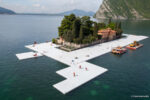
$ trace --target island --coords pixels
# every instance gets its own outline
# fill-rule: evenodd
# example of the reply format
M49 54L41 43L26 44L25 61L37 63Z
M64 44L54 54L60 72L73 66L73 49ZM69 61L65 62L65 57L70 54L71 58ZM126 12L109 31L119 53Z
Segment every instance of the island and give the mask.
M59 37L55 39L54 37L51 42L61 45L59 48L66 51L71 51L79 49L85 47L101 43L107 42L113 40L118 39L122 37L123 30L121 28L121 22L117 22L115 23L110 20L112 19L109 19L108 24L102 23L98 23L91 20L89 16L78 17L73 14L71 14L67 16L64 16L63 21L62 19L61 25L62 26L58 27L58 35Z

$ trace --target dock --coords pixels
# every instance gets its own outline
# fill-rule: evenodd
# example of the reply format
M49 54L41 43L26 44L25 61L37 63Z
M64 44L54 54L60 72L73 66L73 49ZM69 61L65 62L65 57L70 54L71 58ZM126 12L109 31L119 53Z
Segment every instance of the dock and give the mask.
M73 90L87 82L102 74L108 70L106 69L101 67L93 64L91 64L87 62L84 62L77 65L73 66L71 66L69 67L56 72L58 74L67 79L65 80L60 82L52 86L54 87L62 93L65 94ZM75 72L75 76L73 75ZM81 65L81 69L80 67Z
M44 56L40 53L32 52L28 52L26 53L22 53L16 54L16 55L19 60L23 60L27 59L34 58L42 56Z
M111 52L112 48L119 46L126 46L134 41L140 41L145 39L149 37L146 36L141 36L124 34L125 37L120 39L115 40L92 46L69 52L68 52L58 49L59 45L54 44L51 42L40 43L35 45L26 45L25 47L39 54L39 56L46 56L60 62L70 66L66 68L55 72L66 79L53 85L53 87L60 91L61 93L65 94L70 92L75 89L91 80L108 71L108 69L89 63L87 61L96 57L98 57L110 52ZM33 56L33 53L24 53L23 54L19 54L15 55L17 56L19 60L30 58L34 57ZM81 66L81 68L78 67Z

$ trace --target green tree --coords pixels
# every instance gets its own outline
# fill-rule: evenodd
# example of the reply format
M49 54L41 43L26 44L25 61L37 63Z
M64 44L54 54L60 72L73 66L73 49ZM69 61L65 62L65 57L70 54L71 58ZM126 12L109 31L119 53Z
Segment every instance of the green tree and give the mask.
M59 28L58 26L59 36L62 36L65 32L67 30L72 30L73 21L77 18L76 17L74 14L70 14L72 15L66 16L64 17L61 23L61 26Z
M118 29L121 29L122 28L121 23L122 22L119 22L118 27Z
M81 19L82 25L87 27L90 28L92 27L93 21L91 21L89 16L83 16Z
M93 36L97 37L98 31L98 26L96 22L94 24L93 32Z
M80 31L79 37L81 41L84 37L83 31L83 27L81 24Z
M54 37L52 40L52 43L57 43L57 41Z
M106 28L106 24L104 23L98 23L98 29L105 29Z
M121 38L123 32L122 29L117 29L116 31L117 33L116 34L117 38Z
M118 22L115 23L115 28L113 29L117 30L118 28Z
M71 42L73 42L74 36L73 38L72 31L70 30L68 30L67 34L66 41Z
M113 31L115 28L115 23L111 22L113 23L108 24L108 26L107 27L112 29Z
M78 38L79 36L81 23L80 19L78 18L79 19L75 19L73 23L72 32L74 38Z
M108 23L109 24L111 24L112 23L112 19L110 17Z

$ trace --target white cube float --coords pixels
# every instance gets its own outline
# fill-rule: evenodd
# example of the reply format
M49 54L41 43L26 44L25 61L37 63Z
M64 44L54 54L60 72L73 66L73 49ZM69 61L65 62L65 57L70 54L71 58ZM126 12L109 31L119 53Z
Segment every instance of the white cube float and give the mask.
M30 58L34 58L42 56L44 56L40 53L32 52L28 52L26 53L22 53L16 54L17 58L20 60L29 59Z

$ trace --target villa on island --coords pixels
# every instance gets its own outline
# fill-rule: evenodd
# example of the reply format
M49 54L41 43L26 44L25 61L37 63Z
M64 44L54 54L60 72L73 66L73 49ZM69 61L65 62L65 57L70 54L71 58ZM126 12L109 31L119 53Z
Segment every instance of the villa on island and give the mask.
M101 40L106 41L110 41L116 39L116 34L117 32L116 31L111 29L112 28L106 28L108 29L103 29L98 31L98 35L102 36L101 37Z
M105 42L106 41L110 41L116 39L116 34L117 32L116 31L111 29L112 28L108 28L106 29L102 29L98 31L97 35L101 37L101 41ZM66 41L61 37L60 36L57 40L57 43L60 44L64 45Z
M61 48L61 49L69 51L73 51L71 50L66 48L66 46L69 46L74 47L74 50L88 46L100 43L103 43L109 41L115 40L117 35L116 34L117 32L116 31L111 29L112 28L108 28L99 30L98 31L97 35L102 38L100 39L99 39L91 43L85 44L80 44L72 43L65 41L66 40L62 38L64 37L60 37L56 39L57 43L61 45L63 46L59 48Z

